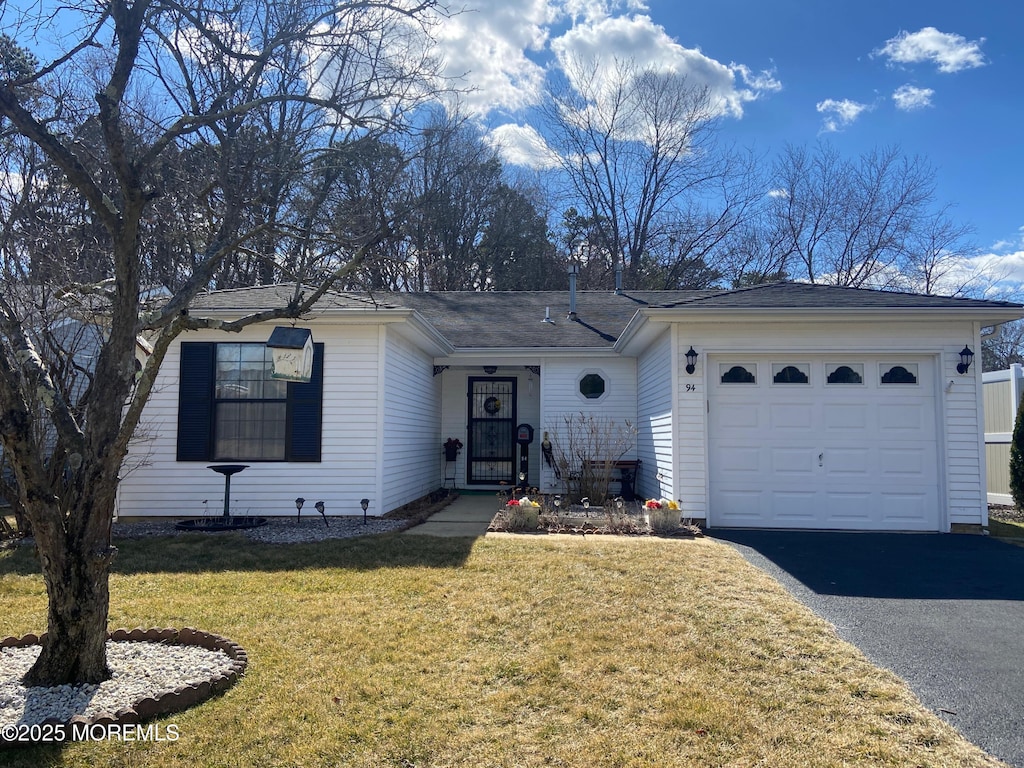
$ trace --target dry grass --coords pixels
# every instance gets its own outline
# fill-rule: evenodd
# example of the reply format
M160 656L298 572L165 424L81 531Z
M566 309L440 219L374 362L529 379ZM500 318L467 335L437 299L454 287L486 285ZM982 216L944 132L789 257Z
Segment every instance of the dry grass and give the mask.
M1012 520L1002 520L990 517L988 529L991 536L1002 539L1010 543L1020 545L1024 545L1024 523Z
M592 537L489 537L479 540L398 536L271 548L230 536L124 543L113 585L111 626L193 626L226 635L248 649L252 664L242 681L221 698L163 721L179 726L179 741L159 744L91 743L2 755L0 761L15 766L401 766L981 766L1000 765L922 707L899 679L870 665L861 654L727 546L708 540L675 541ZM0 553L0 593L5 609L3 633L39 631L45 598L30 555Z

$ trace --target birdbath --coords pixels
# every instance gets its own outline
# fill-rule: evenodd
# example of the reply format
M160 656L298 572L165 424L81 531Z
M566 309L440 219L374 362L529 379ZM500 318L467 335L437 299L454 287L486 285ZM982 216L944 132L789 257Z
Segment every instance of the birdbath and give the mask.
M204 531L208 532L227 531L233 531L258 527L266 525L268 521L266 517L236 516L232 517L230 513L230 490L231 476L245 469L250 465L236 464L225 464L223 465L209 465L208 468L224 476L225 480L224 505L222 516L213 518L200 518L181 520L176 523L176 529L187 531Z
M207 468L223 475L225 479L223 518L226 524L230 519L230 492L231 476L249 467L249 465L237 464L225 464L223 465L211 465Z

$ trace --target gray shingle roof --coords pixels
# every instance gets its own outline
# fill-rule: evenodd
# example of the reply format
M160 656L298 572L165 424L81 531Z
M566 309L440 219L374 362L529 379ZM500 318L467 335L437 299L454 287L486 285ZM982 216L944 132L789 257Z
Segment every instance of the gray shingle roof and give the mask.
M681 301L692 297L692 292L634 292L618 295L605 291L578 291L576 305L577 321L568 320L569 296L566 291L554 292L454 292L391 294L387 300L417 311L457 348L483 348L516 347L520 348L559 347L579 348L612 346L638 309L659 304L664 301ZM549 309L552 323L543 322Z
M815 284L788 282L778 282L731 290L709 291L673 302L669 301L664 306L680 307L684 305L721 308L784 309L904 309L918 308L941 309L951 308L972 309L990 308L1011 309L1022 307L1012 302L970 299Z
M846 309L935 310L1022 310L1022 305L1009 302L977 300L794 283L775 283L733 290L675 291L628 291L619 296L607 291L582 291L577 293L577 321L568 320L569 297L567 291L517 292L443 292L359 294L332 292L317 303L318 310L368 310L409 309L417 312L456 348L610 348L637 311L645 308L720 311L737 310L842 310ZM294 287L284 284L202 294L193 305L199 310L253 311L283 304L290 298ZM543 322L548 308L553 323Z

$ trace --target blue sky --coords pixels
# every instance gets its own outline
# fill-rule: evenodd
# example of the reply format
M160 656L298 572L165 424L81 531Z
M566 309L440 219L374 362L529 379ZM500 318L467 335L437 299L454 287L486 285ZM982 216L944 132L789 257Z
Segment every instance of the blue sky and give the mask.
M954 204L953 217L975 226L974 240L984 255L998 256L999 271L1024 285L1024 5L1012 0L899 0L895 2L832 0L719 0L715 4L676 0L469 0L468 12L443 23L442 48L452 71L464 71L475 90L467 103L504 146L507 160L529 163L530 107L537 103L545 75L565 53L593 51L687 72L694 81L705 79L727 104L722 137L773 155L787 143L810 144L824 138L852 158L879 146L898 145L906 155L923 155L935 167L938 201Z
M937 202L952 204L955 219L973 226L980 254L971 266L999 276L1004 285L1024 296L1024 3L1016 0L728 0L695 3L691 0L457 0L448 6L465 11L439 21L434 33L449 75L463 75L464 108L484 126L509 163L526 165L543 163L540 135L531 127L532 110L542 101L545 80L569 56L598 54L686 74L695 83L709 85L722 107L722 139L751 147L770 158L790 143L801 145L827 140L852 159L877 147L898 145L906 155L923 155L936 169ZM0 20L6 24L29 0L9 0Z

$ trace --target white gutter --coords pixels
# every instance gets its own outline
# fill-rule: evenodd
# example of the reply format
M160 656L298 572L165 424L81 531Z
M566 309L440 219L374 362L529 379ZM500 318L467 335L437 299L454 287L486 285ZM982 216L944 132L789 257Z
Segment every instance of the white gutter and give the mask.
M683 307L663 308L641 308L634 315L623 330L614 346L615 351L622 352L649 321L668 322L684 321L710 323L747 323L755 319L764 322L808 321L811 317L820 322L831 323L852 320L892 320L902 322L923 322L976 320L987 324L1008 322L1024 318L1024 308L969 307L959 308L944 307L860 308L831 309L827 308L743 308L709 307L696 304Z
M378 325L406 323L428 342L428 346L435 347L431 351L434 355L450 353L456 349L438 330L414 310L406 308L323 308L311 310L298 318L277 318L261 321L260 325L271 323L286 324L291 323L313 325L329 322L356 325ZM238 308L191 309L189 313L198 318L221 318L227 321L237 320L259 310L246 311Z

